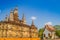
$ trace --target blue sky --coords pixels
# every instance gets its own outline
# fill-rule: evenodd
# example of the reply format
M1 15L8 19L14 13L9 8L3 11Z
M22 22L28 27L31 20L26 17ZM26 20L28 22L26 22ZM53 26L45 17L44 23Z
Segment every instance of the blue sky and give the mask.
M0 0L0 20L2 20L7 16L5 15L9 15L10 14L10 10L15 8L16 4L18 7L19 12L18 10L19 18L20 20L22 17L23 12L24 13L26 17L27 23L30 24L31 24L31 18L34 17L35 17L34 24L35 22L35 24L38 28L42 28L43 27L45 23L50 22L52 22L53 25L59 25L60 23L60 1L58 0Z

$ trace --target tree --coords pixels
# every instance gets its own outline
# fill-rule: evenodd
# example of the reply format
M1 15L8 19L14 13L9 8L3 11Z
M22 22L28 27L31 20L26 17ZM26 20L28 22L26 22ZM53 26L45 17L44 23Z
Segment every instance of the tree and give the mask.
M60 30L60 25L55 25L54 28L55 26L56 30Z
M60 30L56 30L56 34L59 38L60 36Z
M55 30L57 36L60 37L60 25L56 25L54 27L56 28L56 32Z
M43 38L43 34L44 30L42 27L40 30L39 28L39 37L42 38Z

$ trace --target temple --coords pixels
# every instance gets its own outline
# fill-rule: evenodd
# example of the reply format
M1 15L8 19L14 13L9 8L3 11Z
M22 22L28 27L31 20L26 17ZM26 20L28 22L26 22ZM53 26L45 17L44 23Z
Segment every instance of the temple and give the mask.
M18 14L18 7L14 8L16 9L10 11L10 15L8 17L7 14L4 21L0 21L0 38L6 38L4 37L9 38L38 38L38 30L36 26L35 27L33 20L32 23L33 24L29 25L26 23L26 21L24 13L21 20L20 21Z

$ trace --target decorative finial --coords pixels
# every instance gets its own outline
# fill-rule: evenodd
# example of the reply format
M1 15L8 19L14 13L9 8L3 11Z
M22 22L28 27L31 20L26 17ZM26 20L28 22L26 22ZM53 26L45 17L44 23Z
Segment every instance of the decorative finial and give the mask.
M34 25L34 20L32 20L32 24L30 25Z
M26 21L24 13L23 14L22 20L25 25L26 23Z
M7 17L8 17L7 13L6 16Z
M18 10L18 6L16 4L15 10Z
M26 19L25 18L24 12L23 15L22 20Z
M8 15L6 15L5 20L6 21L8 21Z
M11 9L10 13L13 13L13 10Z

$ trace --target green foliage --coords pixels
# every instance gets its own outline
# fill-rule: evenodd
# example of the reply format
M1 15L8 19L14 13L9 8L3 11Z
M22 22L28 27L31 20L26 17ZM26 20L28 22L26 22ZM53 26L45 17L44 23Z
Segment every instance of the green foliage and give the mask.
M60 36L60 30L56 30L56 34L59 38Z
M54 26L56 29L56 34L59 38L60 36L60 25L56 25Z
M41 29L39 29L39 37L42 38L43 38L43 34L44 30L43 28Z
M60 30L60 25L55 25L54 27L58 30Z

